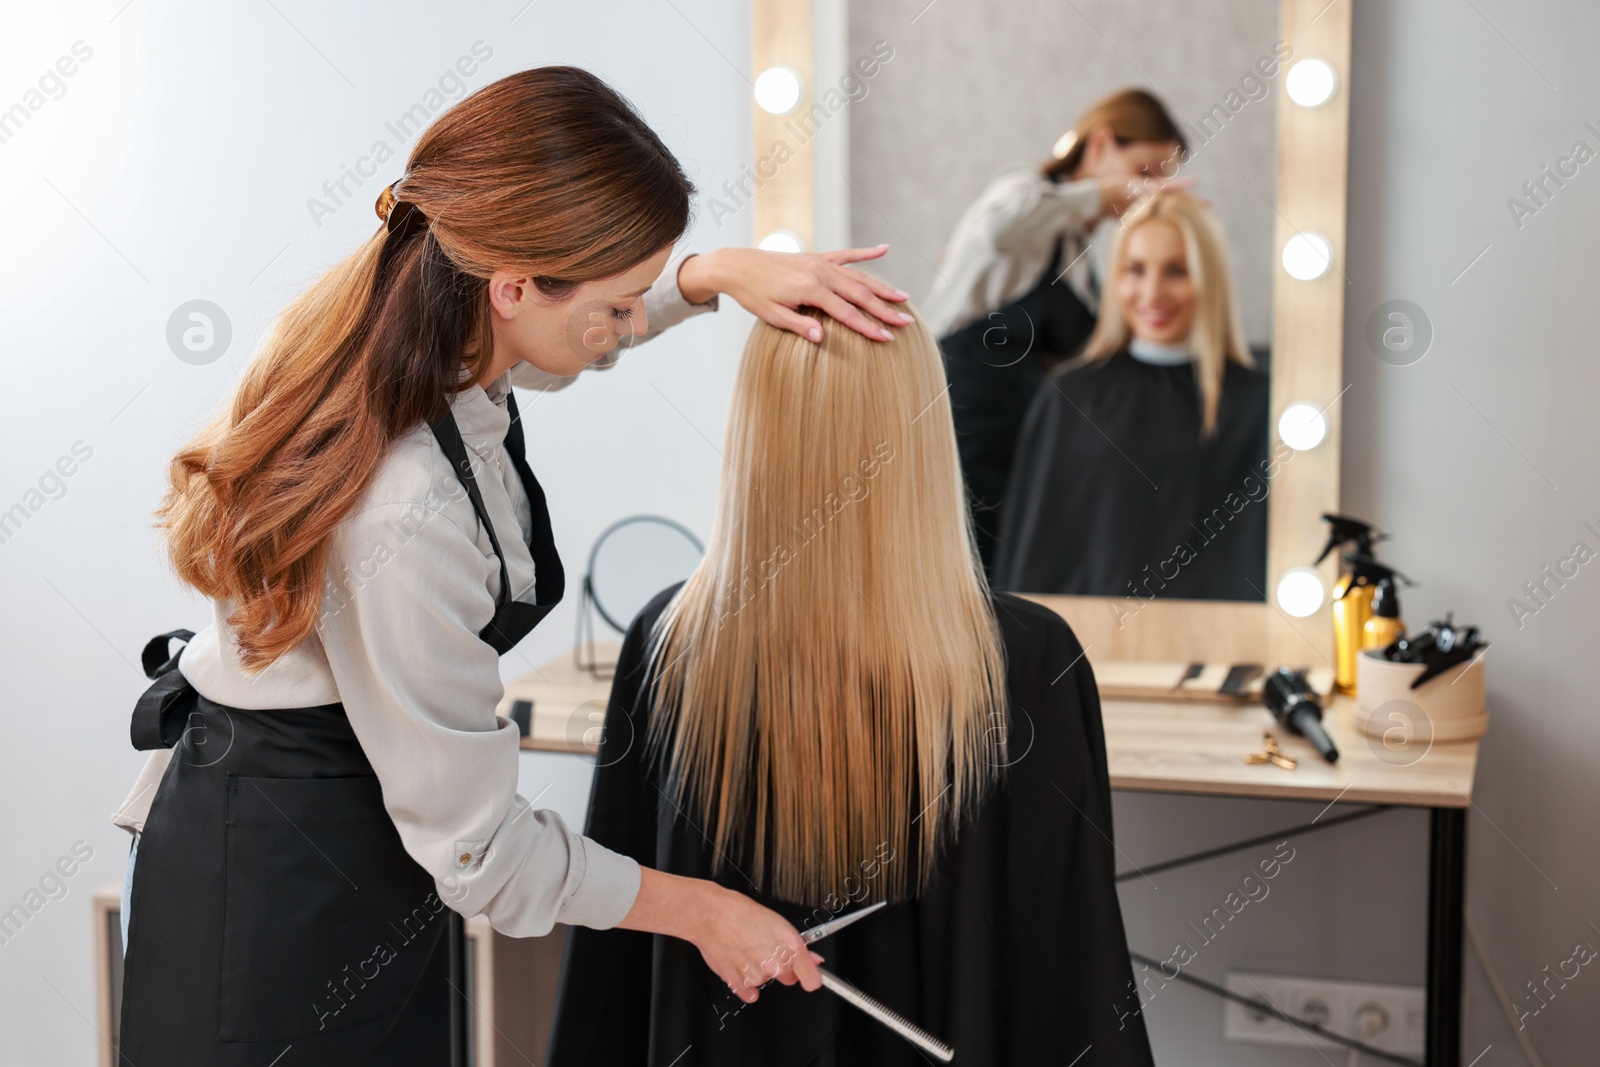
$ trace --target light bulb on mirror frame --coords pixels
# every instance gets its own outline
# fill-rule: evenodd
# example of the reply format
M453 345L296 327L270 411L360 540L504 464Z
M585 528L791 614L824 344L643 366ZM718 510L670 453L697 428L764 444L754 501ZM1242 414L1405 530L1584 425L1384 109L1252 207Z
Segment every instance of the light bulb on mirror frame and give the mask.
M1305 618L1315 613L1323 604L1326 592L1322 579L1315 571L1307 567L1294 567L1285 572L1276 586L1276 598L1279 606L1288 615L1298 618Z
M1332 98L1337 88L1338 78L1332 66L1321 58L1309 57L1296 62L1285 77L1285 89L1288 96L1295 104L1308 108L1320 107Z
M757 104L766 112L776 115L786 114L794 110L803 96L803 81L798 71L788 66L773 66L763 71L754 82L754 94Z
M1298 401L1288 406L1280 416L1277 427L1280 440L1296 451L1307 451L1319 445L1326 437L1328 430L1328 423L1321 410L1309 402Z
M799 235L793 231L780 229L770 232L759 243L758 247L762 250L795 253L803 251L803 243Z
M1332 250L1330 242L1322 235L1312 232L1303 232L1295 235L1285 242L1281 255L1282 266L1290 276L1301 281L1310 281L1325 275L1332 265Z

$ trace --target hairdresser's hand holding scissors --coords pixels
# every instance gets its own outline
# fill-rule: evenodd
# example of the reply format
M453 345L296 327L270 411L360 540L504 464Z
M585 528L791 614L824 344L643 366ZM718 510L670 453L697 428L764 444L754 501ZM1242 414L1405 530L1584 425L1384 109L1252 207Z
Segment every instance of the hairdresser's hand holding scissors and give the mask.
M690 303L703 303L724 292L767 323L820 342L821 325L796 310L800 306L816 307L870 339L887 340L892 336L883 325L900 326L913 320L890 303L908 300L908 294L845 264L881 257L889 246L883 244L872 248L835 250L819 253L788 253L749 248L725 248L687 258L678 272L679 289Z
M816 963L822 958L811 953L803 936L783 917L742 894L711 882L643 868L640 889L632 909L618 927L673 935L696 945L710 969L743 1001L753 1004L761 986L774 978L785 985L801 984L807 992L819 989L823 982Z
M732 900L725 902L735 907L743 905L754 910L745 919L745 929L754 931L767 916L778 921L769 927L767 935L771 940L753 942L751 947L767 946L753 966L748 962L740 965L736 981L731 981L713 964L706 946L700 941L695 942L702 950L703 955L735 993L748 1002L755 1000L760 987L775 979L788 986L798 981L809 992L827 983L826 974L817 967L824 959L806 947L882 908L883 901L798 933L783 919L740 894L731 893ZM809 979L810 974L816 976L815 986ZM724 919L729 931L734 925Z

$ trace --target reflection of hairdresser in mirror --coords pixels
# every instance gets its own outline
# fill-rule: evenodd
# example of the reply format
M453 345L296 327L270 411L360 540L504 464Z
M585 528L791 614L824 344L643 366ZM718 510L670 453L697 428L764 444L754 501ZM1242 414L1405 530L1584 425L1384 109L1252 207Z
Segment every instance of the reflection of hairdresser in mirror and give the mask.
M1100 291L1088 239L1101 219L1118 217L1140 194L1162 186L1186 144L1178 127L1158 98L1142 90L1125 90L1097 102L1058 142L1052 159L1043 165L1012 168L997 175L958 222L938 271L940 279L928 301L927 322L944 351L962 466L968 486L982 559L990 567L1017 428L1044 374L1054 363L1077 355L1094 326ZM1164 184L1174 187L1190 183L1181 178Z
M1039 390L1019 437L995 569L996 587L1033 592L1120 596L1253 600L1264 598L1267 481L1268 383L1242 342L1222 233L1210 210L1190 194L1161 192L1125 217L1112 243L1104 307L1082 357L1057 369Z
M955 1047L958 1063L1004 1066L1061 1062L1092 1045L1094 1064L1144 1066L1152 1059L1134 986L1114 879L1109 781L1097 688L1078 641L1062 618L1024 599L990 593L974 558L942 368L932 335L914 323L880 346L823 317L821 345L758 323L736 380L720 496L708 550L689 581L656 597L632 624L620 656L596 768L586 830L597 842L666 872L715 879L774 908L803 932L880 900L889 905L815 944L828 970ZM685 1063L919 1067L930 1061L912 1045L835 996L775 986L743 1006L685 944L644 932L571 928L548 1066L670 1064L693 1046Z

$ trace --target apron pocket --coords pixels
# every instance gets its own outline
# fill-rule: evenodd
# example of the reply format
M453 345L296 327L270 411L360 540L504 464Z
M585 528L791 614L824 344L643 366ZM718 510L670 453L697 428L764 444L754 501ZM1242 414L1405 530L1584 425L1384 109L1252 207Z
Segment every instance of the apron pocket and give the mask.
M281 1040L344 1028L397 1012L412 998L429 957L448 926L432 877L407 854L383 803L377 776L307 779L228 776L225 893L220 982L220 1040L225 1041Z

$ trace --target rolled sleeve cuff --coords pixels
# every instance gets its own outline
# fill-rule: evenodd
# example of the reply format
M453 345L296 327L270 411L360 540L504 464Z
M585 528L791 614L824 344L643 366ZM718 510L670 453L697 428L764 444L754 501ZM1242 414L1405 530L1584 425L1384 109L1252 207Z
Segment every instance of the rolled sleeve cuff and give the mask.
M631 909L637 897L641 882L641 868L636 860L608 849L587 837L578 836L582 846L582 873L577 888L562 906L556 920L564 924L600 929L612 928L622 921Z
M720 294L715 294L705 303L698 304L690 303L684 296L677 282L679 270L686 261L699 253L693 251L674 254L645 296L649 333L640 338L650 337L695 315L719 310Z

